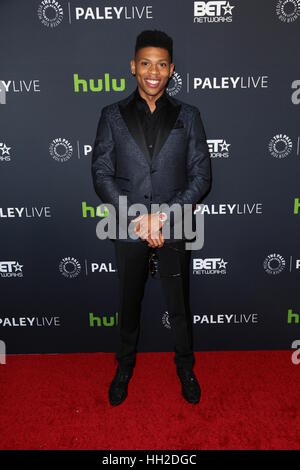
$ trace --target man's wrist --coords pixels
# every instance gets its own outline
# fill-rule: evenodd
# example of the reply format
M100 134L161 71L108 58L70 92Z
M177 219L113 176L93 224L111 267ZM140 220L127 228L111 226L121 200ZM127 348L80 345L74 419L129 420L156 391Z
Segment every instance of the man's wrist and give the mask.
M167 212L159 211L155 213L159 216L159 220L163 223L165 223L168 218L167 214L165 213Z

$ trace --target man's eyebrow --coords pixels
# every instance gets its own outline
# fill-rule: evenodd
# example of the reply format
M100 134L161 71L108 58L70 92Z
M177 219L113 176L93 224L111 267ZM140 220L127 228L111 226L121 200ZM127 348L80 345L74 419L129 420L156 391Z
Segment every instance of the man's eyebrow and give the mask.
M143 57L143 58L138 59L141 60L145 60L152 61L148 58ZM167 61L167 59L159 59L158 62L163 61Z

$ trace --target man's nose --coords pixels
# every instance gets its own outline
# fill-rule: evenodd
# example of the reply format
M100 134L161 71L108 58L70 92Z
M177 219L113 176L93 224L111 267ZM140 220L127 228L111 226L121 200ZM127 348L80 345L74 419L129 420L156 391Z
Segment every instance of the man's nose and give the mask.
M151 64L150 68L150 72L157 75L159 72L158 66L154 64Z

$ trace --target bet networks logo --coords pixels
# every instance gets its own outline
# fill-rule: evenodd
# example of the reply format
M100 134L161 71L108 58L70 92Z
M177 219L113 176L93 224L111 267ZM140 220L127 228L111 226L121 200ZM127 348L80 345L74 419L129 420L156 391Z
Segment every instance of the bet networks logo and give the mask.
M217 0L213 1L194 1L194 23L232 23L232 10L236 7L230 5L229 1L221 0Z
M115 79L117 78L111 78L109 73L104 73L104 78L98 78L96 79L92 78L88 79L79 78L79 74L73 74L74 88L74 93L89 93L87 92L99 93L104 91L107 92L121 92L125 90L125 78Z
M19 262L15 261L0 261L0 277L3 278L10 278L23 277L23 273L22 269L24 265L19 264Z
M209 139L211 140L207 140L208 148L209 146L210 156L212 158L227 158L229 157L229 153L228 149L232 145L227 143L225 139Z
M2 142L0 142L0 161L7 161L5 162L11 161L11 157L10 153L11 147L6 146L6 144Z
M224 275L227 274L227 270L226 265L229 263L224 261L224 259L220 258L210 258L204 259L194 258L193 261L193 274L198 275L204 274L205 275L211 275L220 274Z

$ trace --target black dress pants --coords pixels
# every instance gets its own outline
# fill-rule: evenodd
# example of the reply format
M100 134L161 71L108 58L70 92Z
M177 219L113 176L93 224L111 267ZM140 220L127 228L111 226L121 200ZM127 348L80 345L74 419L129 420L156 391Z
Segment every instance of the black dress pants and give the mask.
M116 357L120 368L125 371L132 370L136 362L136 354L140 328L141 303L144 295L144 291L149 272L149 254L151 250L146 241L141 240L130 242L115 240L114 242L117 268L118 272L120 300L118 335L118 342ZM189 267L191 254L190 250L185 250L185 241L167 242L160 248L155 249L159 260L160 281L167 306L172 333L175 353L174 360L176 366L192 369L195 361L193 350L192 321L189 303ZM180 252L170 249L176 247Z

